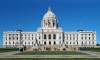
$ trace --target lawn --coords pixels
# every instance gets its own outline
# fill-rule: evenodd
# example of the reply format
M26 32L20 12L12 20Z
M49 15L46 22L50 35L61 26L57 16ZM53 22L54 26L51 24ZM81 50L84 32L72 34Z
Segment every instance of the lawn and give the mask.
M16 48L0 48L0 53L3 52L7 52L14 51L18 51L18 49Z
M100 60L100 58L0 58L0 60Z
M100 52L100 48L87 48L87 52L88 51Z
M86 53L84 53L73 51L25 51L27 52L18 53L14 55L82 55Z

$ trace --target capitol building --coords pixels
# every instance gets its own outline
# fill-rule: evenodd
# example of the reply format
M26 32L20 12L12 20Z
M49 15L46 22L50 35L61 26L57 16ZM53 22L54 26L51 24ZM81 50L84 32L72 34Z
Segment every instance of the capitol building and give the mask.
M38 28L36 32L25 32L21 30L13 31L9 31L3 32L3 46L6 48L15 48L21 46L27 46L25 47L33 49L36 48L41 48L42 50L46 48L46 47L50 47L53 48L51 47L55 48L53 47L60 49L66 48L66 49L78 47L84 47L88 48L89 46L89 48L97 46L96 45L96 32L94 31L88 31L80 30L72 32L64 32L62 28L59 28L58 24L59 24L55 14L53 13L51 8L49 7L47 12L43 17L42 21L41 22L41 28Z

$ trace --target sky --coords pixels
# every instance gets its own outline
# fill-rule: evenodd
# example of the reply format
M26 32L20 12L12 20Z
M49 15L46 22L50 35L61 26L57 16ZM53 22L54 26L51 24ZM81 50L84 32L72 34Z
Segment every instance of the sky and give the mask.
M59 26L60 27L64 30L62 31L76 31L80 29L80 24L79 24L81 21L81 29L85 31L96 31L97 37L96 36L97 40L97 43L100 43L100 26L99 28L100 24L100 0L0 0L0 45L3 45L3 32L8 31L15 31L19 29L19 22L20 24L20 29L24 31L35 31L35 33L40 26L41 28L41 22L44 15L48 10L49 5L52 9L52 10L56 16L58 20Z

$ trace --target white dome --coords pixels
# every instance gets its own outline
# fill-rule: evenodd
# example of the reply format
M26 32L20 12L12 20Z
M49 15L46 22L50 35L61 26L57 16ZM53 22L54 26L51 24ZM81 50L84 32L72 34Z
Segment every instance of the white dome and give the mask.
M56 18L55 14L53 13L50 7L49 7L47 12L44 16L43 18Z

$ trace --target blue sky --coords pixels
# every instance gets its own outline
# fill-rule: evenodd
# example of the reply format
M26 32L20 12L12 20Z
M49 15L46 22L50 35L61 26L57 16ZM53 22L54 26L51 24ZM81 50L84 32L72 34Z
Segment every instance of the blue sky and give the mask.
M82 29L88 31L96 31L97 33L97 42L100 43L100 26L99 28L100 24L100 0L0 0L0 45L4 44L3 43L3 32L6 31L14 31L18 29L19 29L19 25L18 25L20 21L20 29L22 29L24 31L37 31L37 28L40 27L41 27L41 22L44 15L47 11L49 6L53 9L52 10L55 14L57 18L59 23L59 28L60 26L63 30L64 31L76 31L81 28L80 27L79 22L83 23L82 24Z

